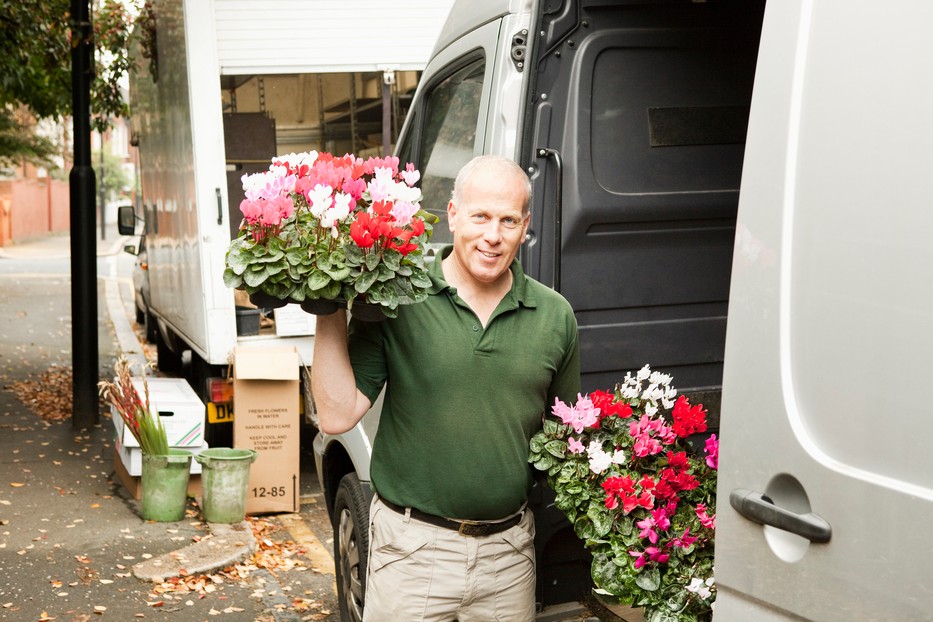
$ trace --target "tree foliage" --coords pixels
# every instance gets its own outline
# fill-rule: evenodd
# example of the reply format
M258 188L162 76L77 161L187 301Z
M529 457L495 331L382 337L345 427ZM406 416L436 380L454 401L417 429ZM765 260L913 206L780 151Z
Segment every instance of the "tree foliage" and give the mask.
M0 158L9 159L19 157L34 159L41 154L41 143L14 139L23 135L13 110L25 108L37 119L69 116L72 112L71 35L73 26L70 12L71 0L0 0ZM133 24L132 12L122 3L117 0L94 0L92 14L95 61L91 93L94 129L103 130L108 126L110 118L127 115L127 106L121 92L120 80L127 72L132 62L128 49L128 40Z

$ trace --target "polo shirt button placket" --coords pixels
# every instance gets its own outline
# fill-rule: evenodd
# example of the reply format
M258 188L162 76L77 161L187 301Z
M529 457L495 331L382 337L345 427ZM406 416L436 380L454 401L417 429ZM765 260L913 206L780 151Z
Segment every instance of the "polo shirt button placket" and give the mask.
M479 331L479 326L476 324L475 323L472 327L472 330L475 332Z

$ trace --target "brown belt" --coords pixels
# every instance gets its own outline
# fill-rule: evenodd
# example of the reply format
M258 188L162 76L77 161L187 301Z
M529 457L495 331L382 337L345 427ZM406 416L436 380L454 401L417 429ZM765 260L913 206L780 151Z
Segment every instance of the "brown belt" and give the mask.
M435 526L456 531L462 536L469 537L478 537L490 535L502 532L518 524L525 512L520 512L516 515L500 522L466 521L458 521L422 512L414 508L410 508L410 516L415 519ZM388 508L395 512L405 515L407 509L396 505L380 497L380 501Z

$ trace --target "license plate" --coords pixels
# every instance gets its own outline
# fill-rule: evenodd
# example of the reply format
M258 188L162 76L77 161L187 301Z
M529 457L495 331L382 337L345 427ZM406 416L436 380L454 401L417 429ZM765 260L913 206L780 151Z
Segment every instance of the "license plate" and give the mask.
M207 402L207 419L209 424L233 422L234 418L232 404L228 403L219 403Z

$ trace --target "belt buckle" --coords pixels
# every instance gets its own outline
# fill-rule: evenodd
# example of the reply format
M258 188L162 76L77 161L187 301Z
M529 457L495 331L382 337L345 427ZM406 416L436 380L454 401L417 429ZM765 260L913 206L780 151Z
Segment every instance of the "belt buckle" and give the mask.
M457 532L462 536L469 537L478 537L487 535L490 530L490 523L485 523L473 521L462 521Z

